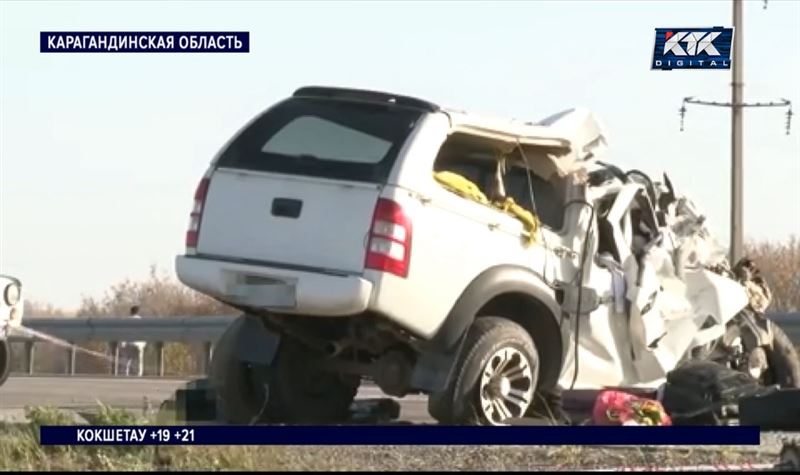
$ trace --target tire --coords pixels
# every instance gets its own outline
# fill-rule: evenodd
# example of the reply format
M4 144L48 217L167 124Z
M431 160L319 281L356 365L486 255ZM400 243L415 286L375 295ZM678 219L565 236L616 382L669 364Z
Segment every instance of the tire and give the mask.
M296 340L284 336L274 363L270 381L269 401L267 411L268 421L296 424L328 424L345 422L350 416L350 409L360 384L360 378L341 375L318 368L322 356Z
M7 340L0 340L0 387L5 383L9 376L11 371L11 356L10 345Z
M507 319L487 316L476 319L468 331L452 377L444 391L429 395L428 404L429 414L440 423L458 425L506 425L510 418L524 417L531 408L539 376L539 358L538 351L531 337L523 327Z
M244 320L252 317L241 317L233 322L223 334L216 343L209 373L210 380L215 391L220 415L225 422L231 424L250 424L263 420L267 394L266 387L267 383L266 368L259 368L242 361L236 356L235 350Z
M448 425L452 424L450 410L450 405L448 397L448 388L441 392L432 393L428 395L427 408L429 415L440 424L444 425Z
M772 385L776 384L783 388L800 388L800 359L793 343L782 329L777 325L772 322L773 342L770 348L767 348L767 359L769 366L764 378L767 385Z
M235 351L243 319L234 322L217 342L210 373L212 384L216 391L218 403L223 419L229 424L249 424L264 422L299 424L321 424L343 422L350 416L350 407L355 397L360 382L360 378L343 378L336 374L318 369L319 356L300 342L284 335L281 340L276 357L271 367L252 365L240 360Z

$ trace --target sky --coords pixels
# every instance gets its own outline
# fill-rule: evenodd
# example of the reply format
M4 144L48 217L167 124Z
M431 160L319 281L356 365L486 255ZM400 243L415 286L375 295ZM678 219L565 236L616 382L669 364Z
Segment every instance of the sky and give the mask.
M174 257L181 253L195 186L215 153L250 118L304 85L362 87L421 97L446 107L533 121L574 106L589 107L609 131L610 160L625 169L638 168L656 177L666 170L678 188L699 202L721 242L729 241L730 117L728 109L690 106L682 133L678 112L683 97L730 101L730 71L650 71L655 27L731 26L731 1L587 1L549 2L252 2L0 2L0 271L22 279L26 297L70 310L78 307L83 296L99 296L115 282L146 277L152 264L174 275ZM744 117L744 222L746 238L782 240L800 232L800 124L796 119L790 136L786 136L784 109L749 109ZM800 1L752 1L744 3L744 98L749 101L791 100L800 113ZM235 54L40 54L39 31L250 31L251 52Z

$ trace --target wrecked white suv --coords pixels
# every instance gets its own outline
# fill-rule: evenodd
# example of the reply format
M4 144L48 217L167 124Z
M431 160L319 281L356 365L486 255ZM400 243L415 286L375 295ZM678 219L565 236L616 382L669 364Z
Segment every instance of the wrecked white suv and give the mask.
M591 113L572 109L536 123L493 119L439 107L427 101L380 92L306 86L251 121L220 150L197 188L184 254L176 258L177 276L188 286L244 312L216 344L211 374L227 422L325 423L344 420L361 381L371 380L389 395L429 394L429 412L438 422L499 425L532 412L537 398L557 388L658 386L668 372L689 358L714 358L747 371L769 384L796 385L800 379L797 357L785 336L762 315L769 291L746 264L730 270L691 202L675 193L668 181L655 184L642 172L624 172L604 161L606 137Z
M23 313L23 304L21 282L17 279L7 275L0 275L0 292L2 292L0 299L0 386L5 382L9 375L11 367L11 355L8 337L11 329L21 325Z

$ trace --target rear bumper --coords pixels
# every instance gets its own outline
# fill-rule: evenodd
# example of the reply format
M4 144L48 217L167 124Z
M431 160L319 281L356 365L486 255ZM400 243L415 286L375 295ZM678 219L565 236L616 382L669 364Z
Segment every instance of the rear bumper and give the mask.
M251 264L246 264L193 256L176 256L176 272L179 280L190 288L232 304L275 311L283 313L316 316L346 316L367 311L373 287L371 282L358 276L340 276Z

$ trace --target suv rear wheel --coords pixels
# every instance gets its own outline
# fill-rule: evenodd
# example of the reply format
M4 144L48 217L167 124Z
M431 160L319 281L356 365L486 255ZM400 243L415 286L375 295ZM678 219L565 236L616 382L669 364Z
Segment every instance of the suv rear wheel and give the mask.
M245 319L254 317L242 316L233 322L219 339L215 345L209 376L215 391L222 419L228 424L253 424L263 419L263 414L266 410L267 385L268 379L268 368L251 364L241 360L236 354L236 350Z
M480 317L473 324L468 333L454 373L447 387L443 392L429 395L428 408L430 415L443 424L504 425L511 419L525 416L532 404L539 374L539 355L533 340L524 328L509 320L498 317Z
M360 382L360 378L327 371L320 368L320 363L323 356L294 339L284 336L273 365L269 387L269 398L266 417L271 421L303 424L334 423L346 422L350 415L350 407L356 395Z
M236 354L235 350L242 327L240 321L235 321L217 343L211 369L211 377L225 422L236 424L247 424L266 422L307 424L343 422L350 416L350 409L360 382L359 378L343 376L320 369L321 355L291 337L283 336L276 356L271 367L253 365L241 360Z

